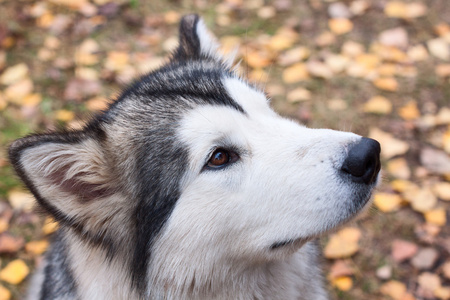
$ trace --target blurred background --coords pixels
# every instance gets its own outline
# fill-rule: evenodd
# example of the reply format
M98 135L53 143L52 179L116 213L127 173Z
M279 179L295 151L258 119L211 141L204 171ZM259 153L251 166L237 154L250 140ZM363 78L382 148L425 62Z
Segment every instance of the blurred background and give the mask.
M78 128L95 113L102 110L133 79L162 65L177 44L178 21L183 14L195 12L201 15L223 45L222 51L229 52L238 47L239 72L266 91L271 98L273 107L282 115L295 119L309 126L351 131L377 139L382 143L383 181L374 198L374 206L366 216L334 234L323 238L325 277L334 299L450 299L450 238L447 220L450 203L450 6L449 0L380 1L358 0L225 0L221 1L89 0L0 0L0 299L22 299L29 278L39 261L57 224L33 210L33 198L13 174L6 153L10 141L27 134L67 127Z

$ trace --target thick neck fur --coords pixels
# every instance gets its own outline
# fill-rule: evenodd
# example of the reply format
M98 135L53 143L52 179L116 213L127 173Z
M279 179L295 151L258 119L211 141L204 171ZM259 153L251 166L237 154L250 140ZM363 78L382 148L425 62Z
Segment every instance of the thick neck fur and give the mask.
M145 299L317 299L324 300L328 298L323 292L321 276L318 268L310 263L315 261L315 245L307 244L287 259L251 265L244 262L237 262L218 260L212 257L190 256L172 256L166 252L153 258L148 277L149 284ZM93 248L73 233L69 233L66 237L69 259L76 283L78 298L83 299L125 299L142 299L137 292L132 289L128 265L130 259L121 254L110 260L106 259L105 252L98 248Z

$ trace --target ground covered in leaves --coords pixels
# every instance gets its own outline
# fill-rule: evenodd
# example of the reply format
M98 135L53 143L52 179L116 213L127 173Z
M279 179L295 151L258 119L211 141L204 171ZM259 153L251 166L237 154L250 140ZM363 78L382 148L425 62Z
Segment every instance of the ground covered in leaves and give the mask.
M450 202L450 7L448 0L381 1L359 0L225 0L221 1L65 0L0 0L0 284L0 299L21 299L30 273L34 270L47 246L49 237L58 225L32 211L33 199L13 175L6 157L7 146L14 139L32 132L65 127L79 128L94 112L104 109L109 99L114 99L118 91L137 76L160 66L177 43L176 30L181 14L198 12L223 43L223 52L233 51L239 44L238 57L242 74L266 89L276 110L309 126L348 130L375 138L381 142L384 180L374 198L374 206L364 218L323 240L327 280L336 299L450 299L450 230L447 225Z

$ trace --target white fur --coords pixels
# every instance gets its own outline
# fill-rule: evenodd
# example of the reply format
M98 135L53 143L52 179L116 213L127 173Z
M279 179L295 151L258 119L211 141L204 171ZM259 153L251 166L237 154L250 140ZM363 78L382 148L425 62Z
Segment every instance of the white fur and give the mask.
M180 299L325 299L318 279L307 287L302 286L301 282L308 282L308 272L301 272L302 264L308 264L310 259L305 246L297 252L305 242L341 224L351 217L346 211L353 200L354 191L351 184L344 184L337 174L347 153L347 146L360 138L355 134L326 130L310 129L280 117L270 109L263 94L251 88L237 78L228 78L223 81L230 94L245 110L244 114L231 107L213 106L200 106L187 113L180 126L179 137L190 150L190 167L183 183L183 192L164 230L154 247L154 255L150 270L151 292L163 298ZM212 148L231 146L241 149L239 161L223 170L211 171L201 171ZM290 239L295 240L294 244L274 250L269 249L272 244ZM154 286L167 288L154 290Z

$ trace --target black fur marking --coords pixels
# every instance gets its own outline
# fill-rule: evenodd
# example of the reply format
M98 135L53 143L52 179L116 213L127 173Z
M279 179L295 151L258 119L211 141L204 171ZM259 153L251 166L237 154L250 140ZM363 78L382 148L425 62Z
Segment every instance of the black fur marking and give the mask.
M68 261L66 250L61 234L57 234L52 241L52 245L49 251L46 255L46 262L47 264L44 270L44 278L40 298L42 300L52 299L56 295L62 299L64 298L71 299L76 297L76 284L73 278L72 272L69 268L70 263Z

